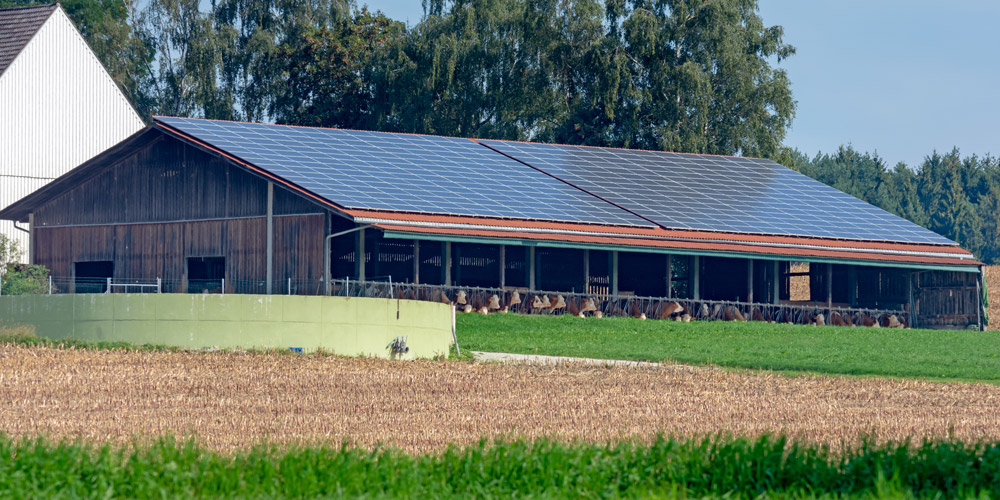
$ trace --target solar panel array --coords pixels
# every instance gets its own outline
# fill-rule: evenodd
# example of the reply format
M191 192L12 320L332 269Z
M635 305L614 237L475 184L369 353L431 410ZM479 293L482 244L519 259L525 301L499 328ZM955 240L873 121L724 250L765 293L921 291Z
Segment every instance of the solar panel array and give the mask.
M668 228L783 235L798 235L836 238L954 244L950 240L915 224L769 160L745 158L589 147L485 140L480 142L652 220Z
M157 120L199 139L347 208L569 221L622 225L654 226L649 222L484 147L468 139L361 131L284 126L195 119L162 117Z
M946 238L769 160L488 140L474 141L456 138L164 117L157 120L347 208L642 226L651 226L649 219L666 228L906 242L955 244Z

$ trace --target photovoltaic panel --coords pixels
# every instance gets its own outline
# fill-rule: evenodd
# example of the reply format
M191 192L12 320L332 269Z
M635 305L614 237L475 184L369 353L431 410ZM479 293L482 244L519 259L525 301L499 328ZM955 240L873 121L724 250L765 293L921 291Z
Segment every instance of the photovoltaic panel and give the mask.
M669 228L749 233L924 243L955 244L951 240L769 160L745 158L502 141L483 140L482 143Z
M381 210L643 226L653 226L649 222L467 139L431 136L285 126L196 119L157 117L158 121L231 154L346 208Z

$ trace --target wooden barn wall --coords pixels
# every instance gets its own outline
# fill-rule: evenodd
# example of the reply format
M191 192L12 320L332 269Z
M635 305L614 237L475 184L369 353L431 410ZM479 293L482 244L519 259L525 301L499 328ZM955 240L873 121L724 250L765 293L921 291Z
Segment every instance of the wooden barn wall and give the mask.
M190 257L226 257L227 291L258 292L266 278L266 217L167 223L37 228L36 263L49 267L55 277L72 277L74 262L97 261L113 261L115 279L147 279L162 278L168 286L164 291L183 291L183 283L186 279L186 259ZM317 281L322 277L323 263L322 259L324 215L277 216L274 220L274 280L277 287L288 279Z
M165 222L266 216L267 182L226 161L203 152L172 138L165 138L136 153L109 166L97 175L41 206L35 212L35 227L95 224ZM276 186L274 204L274 215L321 213L321 208L303 197Z
M274 219L274 270L275 290L286 290L289 277L293 282L293 290L299 290L299 293L320 293L322 285L321 280L324 270L324 215L280 216Z
M962 327L978 323L979 295L976 287L977 273L947 272L936 272L921 272L916 275L915 301L918 325L930 327L941 326L954 326Z

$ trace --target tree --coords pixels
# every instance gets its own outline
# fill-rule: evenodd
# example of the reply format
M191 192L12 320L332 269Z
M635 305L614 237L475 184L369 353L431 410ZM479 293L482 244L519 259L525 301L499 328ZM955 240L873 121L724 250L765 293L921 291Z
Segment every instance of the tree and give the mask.
M608 0L608 26L621 26L621 46L630 60L627 73L632 88L638 89L638 98L624 104L626 120L615 123L633 137L624 141L641 148L734 155L771 157L780 154L782 140L794 114L795 105L786 73L770 66L771 57L780 62L794 53L794 48L782 42L783 29L778 26L767 27L757 13L757 0Z
M232 118L234 103L232 96L223 91L218 84L220 64L223 54L232 49L231 30L216 30L209 15L199 10L199 0L150 0L142 15L143 29L156 53L157 66L152 79L155 113L177 116L199 116L209 118Z
M374 128L377 124L377 101L373 82L376 57L384 46L403 33L405 26L380 15L374 15L364 9L350 17L334 21L330 27L309 29L296 39L288 41L275 50L274 62L280 73L276 93L270 101L270 114L280 123L317 126L355 128Z
M49 271L46 267L37 265L12 264L7 265L3 274L0 278L2 285L0 292L4 295L15 295L38 294L46 293Z
M19 262L23 255L23 250L21 249L18 241L10 238L4 234L0 234L0 273L6 272L8 265Z

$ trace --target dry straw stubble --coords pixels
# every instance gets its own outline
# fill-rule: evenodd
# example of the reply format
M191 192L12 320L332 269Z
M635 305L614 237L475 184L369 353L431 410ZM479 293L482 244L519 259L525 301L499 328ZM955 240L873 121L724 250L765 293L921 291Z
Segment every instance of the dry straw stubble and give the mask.
M659 433L688 436L727 431L745 435L777 431L835 447L872 431L878 439L945 436L952 430L959 439L1000 439L1000 386L811 376L789 377L782 375L671 367L530 366L451 362L398 362L318 356L185 352L164 353L57 349L0 344L0 432L18 436L44 435L126 443L136 435L194 435L211 448L228 451L262 442L347 442L368 447L384 442L414 452L440 450L449 443L470 444L482 438L544 436L602 442L634 437L649 438Z

